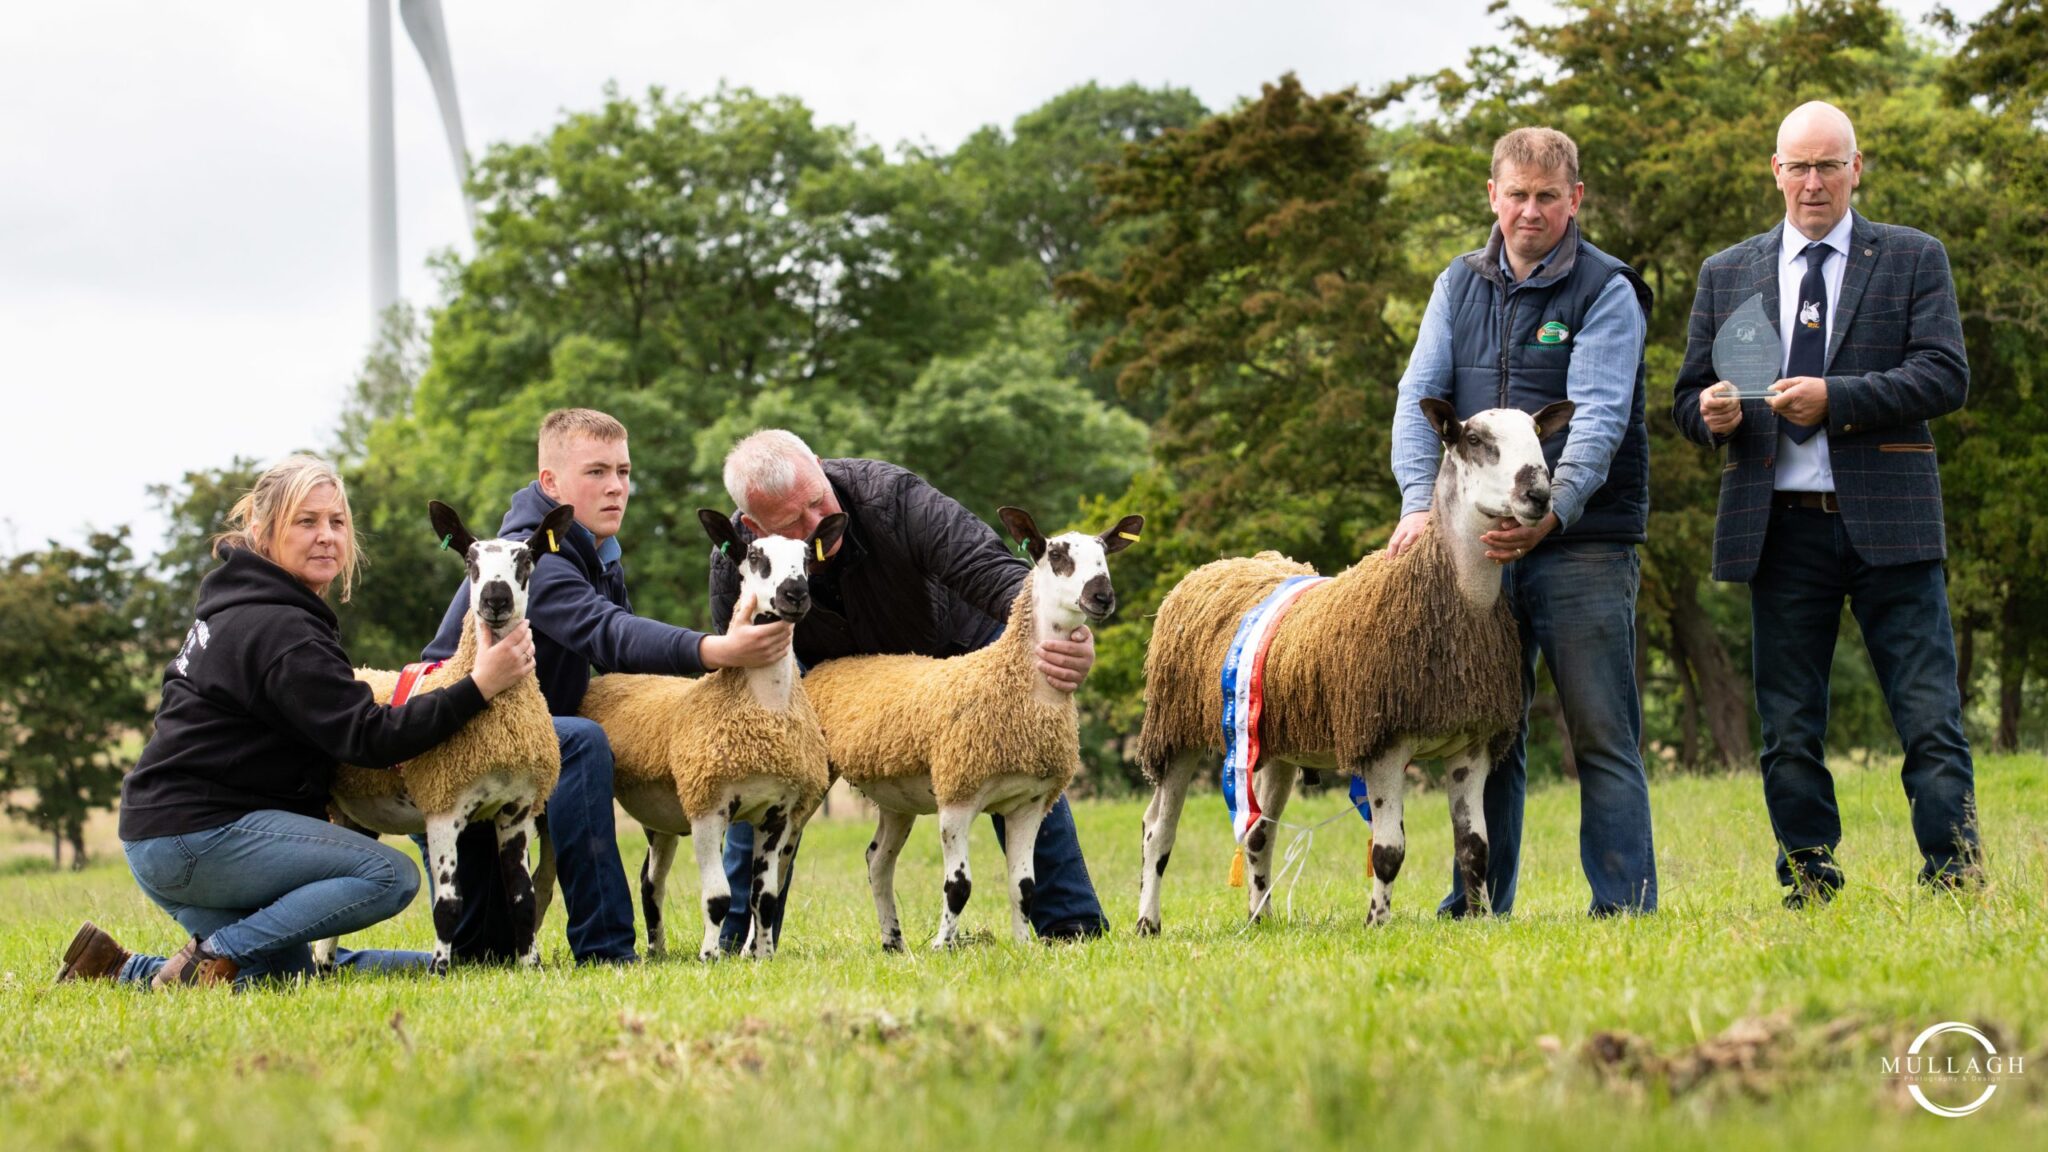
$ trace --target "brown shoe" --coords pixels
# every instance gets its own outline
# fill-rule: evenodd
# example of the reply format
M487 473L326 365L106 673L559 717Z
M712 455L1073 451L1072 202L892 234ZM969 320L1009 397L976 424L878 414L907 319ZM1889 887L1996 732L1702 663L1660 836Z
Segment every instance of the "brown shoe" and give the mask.
M56 979L57 983L85 980L113 981L132 954L91 921L83 923L65 951Z
M230 960L215 955L206 950L201 940L196 936L168 960L152 979L152 988L160 988L173 984L192 985L209 985L233 982L239 971L238 966Z

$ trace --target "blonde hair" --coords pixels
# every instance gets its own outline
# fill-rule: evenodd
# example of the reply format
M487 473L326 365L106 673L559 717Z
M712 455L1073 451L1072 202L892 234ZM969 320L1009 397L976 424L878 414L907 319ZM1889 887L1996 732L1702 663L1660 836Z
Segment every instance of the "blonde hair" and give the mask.
M299 453L280 462L259 476L253 488L238 500L229 513L226 529L213 538L213 554L221 558L229 548L241 548L275 562L279 535L314 492L326 485L334 488L348 529L341 540L340 601L347 602L352 594L353 582L361 563L346 488L337 471L326 460Z
M555 409L546 414L539 428L537 445L540 466L544 467L551 451L558 449L570 438L578 435L589 436L603 443L616 443L628 439L627 429L621 422L606 413L586 408Z
M1499 138L1493 148L1490 176L1497 179L1505 162L1546 172L1563 171L1568 186L1580 183L1578 152L1575 143L1563 132L1547 127L1524 127L1510 132Z
M815 468L816 455L800 437L784 429L764 429L751 434L738 442L726 457L723 467L723 483L736 508L751 517L750 498L758 496L774 501L786 498L795 488L806 467Z

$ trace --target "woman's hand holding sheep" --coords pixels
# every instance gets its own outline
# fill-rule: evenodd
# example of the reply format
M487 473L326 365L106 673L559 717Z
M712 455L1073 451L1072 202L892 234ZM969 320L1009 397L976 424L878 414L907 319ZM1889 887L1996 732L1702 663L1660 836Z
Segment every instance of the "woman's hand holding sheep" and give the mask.
M1095 652L1092 634L1086 626L1074 629L1067 640L1052 639L1041 642L1038 652L1038 667L1049 683L1059 691L1070 693L1077 691L1095 663Z
M488 701L533 673L535 666L534 640L527 621L521 618L502 636L494 639L489 629L479 622L480 642L472 679L481 693Z
M1404 515L1399 522L1387 545L1387 552L1390 558L1399 556L1422 536L1430 521L1430 510L1425 509Z

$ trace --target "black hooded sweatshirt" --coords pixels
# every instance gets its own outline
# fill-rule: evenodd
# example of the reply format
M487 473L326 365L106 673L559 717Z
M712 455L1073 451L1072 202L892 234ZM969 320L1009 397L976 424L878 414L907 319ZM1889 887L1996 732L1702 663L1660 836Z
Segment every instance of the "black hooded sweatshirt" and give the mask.
M196 620L180 652L165 670L154 733L123 787L118 834L127 842L216 828L257 810L281 810L324 820L331 782L337 763L387 769L443 742L486 706L482 694L469 677L441 690L419 694L401 708L376 704L369 686L356 680L338 637L336 616L329 605L289 572L252 552L230 548L223 563L202 579Z

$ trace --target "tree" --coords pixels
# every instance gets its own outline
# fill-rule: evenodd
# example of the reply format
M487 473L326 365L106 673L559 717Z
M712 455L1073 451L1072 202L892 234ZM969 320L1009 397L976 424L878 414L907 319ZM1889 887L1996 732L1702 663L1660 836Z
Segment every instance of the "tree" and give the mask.
M45 551L15 556L0 572L0 790L10 794L7 808L53 836L53 864L61 864L63 844L71 844L73 869L88 862L83 828L90 810L109 805L118 794L126 764L122 745L147 723L138 607L147 578L133 561L125 528L92 533L83 552L52 543Z

